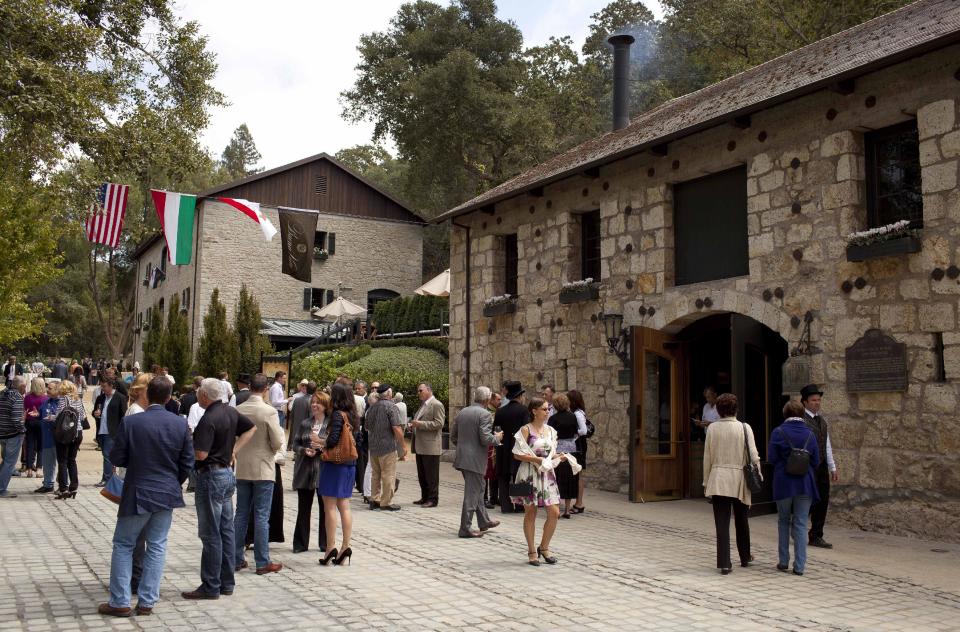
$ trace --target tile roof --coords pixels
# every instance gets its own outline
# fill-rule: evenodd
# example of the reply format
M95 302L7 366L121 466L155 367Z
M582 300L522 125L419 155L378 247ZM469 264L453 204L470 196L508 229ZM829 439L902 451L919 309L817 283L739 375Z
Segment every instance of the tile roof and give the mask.
M309 340L325 334L333 327L330 323L317 321L309 321L263 318L260 333L268 336L297 338L301 338Z
M544 162L435 218L433 222L440 222L493 204L599 166L755 112L837 84L841 82L960 41L960 0L922 0L786 54L700 90L669 101L632 119L629 126L587 141Z

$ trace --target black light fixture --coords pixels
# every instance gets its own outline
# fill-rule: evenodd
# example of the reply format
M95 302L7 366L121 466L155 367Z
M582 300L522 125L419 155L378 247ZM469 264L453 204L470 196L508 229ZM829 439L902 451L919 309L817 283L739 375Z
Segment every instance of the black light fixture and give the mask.
M602 316L608 347L611 353L615 353L621 361L625 368L629 368L629 345L630 337L629 330L623 327L623 314L609 313Z

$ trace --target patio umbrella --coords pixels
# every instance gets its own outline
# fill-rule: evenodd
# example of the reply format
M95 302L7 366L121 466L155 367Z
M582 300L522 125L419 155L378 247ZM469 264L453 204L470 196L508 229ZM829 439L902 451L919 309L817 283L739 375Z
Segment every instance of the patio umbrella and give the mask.
M339 323L342 316L358 316L366 314L366 309L341 297L339 297L322 308L315 308L312 313L323 320L334 320Z
M414 291L417 295L423 295L447 297L450 293L450 269L446 270L430 280Z

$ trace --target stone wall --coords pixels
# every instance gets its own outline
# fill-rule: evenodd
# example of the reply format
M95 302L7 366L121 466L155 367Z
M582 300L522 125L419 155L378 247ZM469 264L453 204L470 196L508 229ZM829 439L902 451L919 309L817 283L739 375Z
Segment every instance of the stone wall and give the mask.
M853 95L824 91L753 114L750 129L721 125L670 144L668 156L642 154L601 167L599 178L575 177L547 186L542 197L523 196L497 204L493 215L477 212L456 221L471 228L472 273L469 285L465 275L466 230L454 229L451 239L451 408L462 406L466 346L471 346L471 384L497 385L504 378L521 379L529 390L547 382L584 392L589 415L599 429L590 444L589 484L626 492L629 466L629 388L617 386L618 359L607 352L600 313L622 312L626 323L673 332L709 313L732 312L747 315L775 330L794 348L802 332L794 320L812 312L811 339L823 352L813 356L813 380L825 386L824 412L832 424L832 441L839 471L830 518L866 528L959 541L955 526L960 516L960 429L957 402L960 373L960 330L957 319L960 280L947 276L935 281L931 272L960 264L960 192L957 188L960 141L956 74L960 48L954 46L857 79ZM920 132L924 223L921 252L854 263L846 262L846 234L866 227L863 133L907 120L914 115ZM676 287L674 281L672 185L740 165L747 166L749 275ZM908 346L909 389L902 393L846 393L844 350L868 329L878 327ZM602 284L599 301L559 305L560 284L578 276L575 214L600 208L602 221ZM519 300L516 314L483 318L482 300L503 292L497 273L499 236L516 232L519 238ZM944 332L946 382L936 382L932 332ZM784 289L783 299L763 300L764 290ZM466 330L466 290L471 290L470 331ZM845 292L844 281L864 281ZM710 298L712 307L696 307L703 298Z
M149 265L159 267L166 242L161 238L149 247L138 259L138 275L136 305L137 313L143 313L144 325L148 323L146 314L147 306L156 309L162 297L165 303L163 318L165 323L170 302L173 296L178 296L182 303L183 289L190 288L191 302L187 313L188 327L192 327L193 304L195 299L193 288L195 269L194 264L180 266L167 263L166 270L166 278L155 288L143 285L143 280ZM142 346L148 332L142 329L139 333L134 333L133 346L133 358L143 363ZM134 327L137 322L135 316ZM146 371L150 367L143 367Z

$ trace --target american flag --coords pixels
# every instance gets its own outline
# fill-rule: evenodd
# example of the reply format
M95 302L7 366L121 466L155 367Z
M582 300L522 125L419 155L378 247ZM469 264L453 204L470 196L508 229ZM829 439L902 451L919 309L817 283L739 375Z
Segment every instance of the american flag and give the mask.
M111 248L116 248L122 230L129 190L129 186L109 183L104 183L98 190L97 199L90 207L85 224L85 231L88 241L107 245Z

